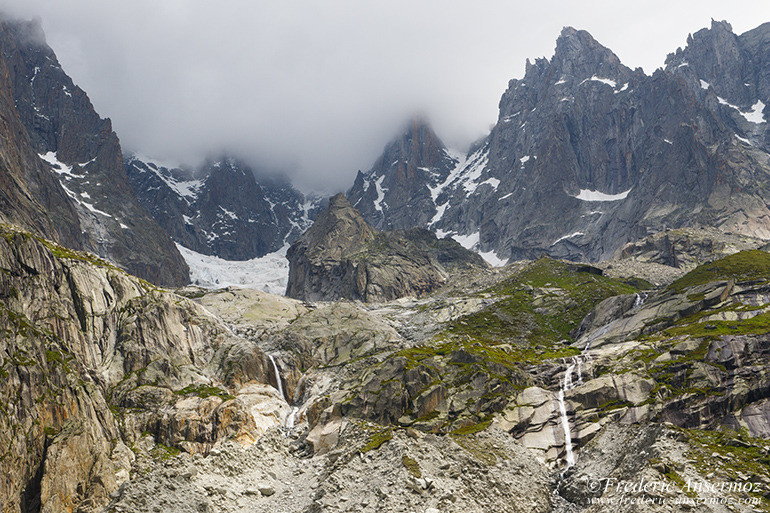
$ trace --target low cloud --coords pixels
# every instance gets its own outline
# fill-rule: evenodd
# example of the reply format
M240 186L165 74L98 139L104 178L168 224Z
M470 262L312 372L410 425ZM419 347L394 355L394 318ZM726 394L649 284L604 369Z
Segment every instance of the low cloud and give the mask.
M302 188L331 192L349 187L357 169L369 169L385 144L414 112L425 113L448 144L461 148L484 134L496 119L498 101L510 78L522 76L526 57L552 56L556 37L565 24L588 30L631 67L642 66L649 73L662 64L667 53L684 44L687 34L708 25L710 18L727 19L738 33L770 19L770 7L751 2L700 1L627 3L558 1L526 2L393 1L363 2L334 0L278 2L179 0L136 0L121 3L92 0L17 0L0 2L3 10L22 17L41 16L48 41L73 80L87 91L100 114L111 118L125 148L167 160L190 163L226 149L264 169L281 170Z

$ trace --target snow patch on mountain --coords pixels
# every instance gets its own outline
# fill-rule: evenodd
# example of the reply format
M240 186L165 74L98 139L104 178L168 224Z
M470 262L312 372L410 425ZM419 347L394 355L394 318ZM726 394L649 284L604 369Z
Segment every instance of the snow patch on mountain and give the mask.
M81 179L85 176L79 176L72 173L72 166L66 164L58 160L56 152L50 151L44 154L39 154L39 157L50 165L52 171L58 175L59 181L64 191L79 205L91 212L97 214L107 217L112 218L112 215L104 211L97 209L94 204L86 201L84 199L90 199L90 195L86 191L79 194L68 188L64 181L65 180Z
M129 162L137 161L141 164L139 168L155 174L169 187L178 195L183 198L190 204L194 201L205 181L194 179L186 180L176 177L172 171L182 169L179 165L161 161L136 154L134 154L129 158Z
M613 87L611 88L616 88L617 86L616 82L613 80L599 77L595 75L591 77L582 81L579 85L581 85L589 81L592 81L601 83Z
M380 212L383 212L382 203L385 195L383 194L389 190L382 187L383 180L384 182L385 174L376 180L374 184L375 184L377 194L377 198L374 202L374 208Z
M552 243L552 246L564 240L584 235L584 233L579 231L568 235L563 236L558 239Z
M484 181L479 184L480 186L486 184L490 185L491 186L496 190L500 183L500 180L496 178L492 177Z
M606 202L623 200L627 197L631 189L625 191L617 194L606 194L598 191L585 189L581 189L578 195L573 197L582 201L593 202Z
M448 236L452 238L462 246L467 249L477 253L488 263L494 267L499 267L507 264L507 260L504 260L498 257L494 251L483 252L479 251L480 237L480 232L476 232L468 235L461 235L451 232L445 232L442 230L436 230L436 236L439 238L444 238Z
M75 177L72 173L72 166L69 166L58 160L57 156L57 152L50 151L44 154L39 154L39 157L46 162L51 166L52 171L59 175L64 175L68 177Z
M478 252L481 257L488 263L494 267L501 267L507 264L508 260L500 259L494 251L490 251L488 252Z
M749 122L757 124L761 124L765 122L763 112L765 108L765 104L759 99L752 107L751 111L745 113L741 111L741 115Z
M437 212L428 224L428 228L441 220L449 204L449 199L439 206L438 199L442 192L446 189L460 177L466 166L467 160L467 156L459 151L447 150L446 153L456 164L444 181L433 187L429 187L430 194L437 211Z
M189 266L191 283L204 288L215 289L233 287L262 290L269 293L283 295L287 286L289 270L289 263L286 257L288 245L280 250L262 257L244 261L228 261L215 256L202 255L176 243L178 249Z

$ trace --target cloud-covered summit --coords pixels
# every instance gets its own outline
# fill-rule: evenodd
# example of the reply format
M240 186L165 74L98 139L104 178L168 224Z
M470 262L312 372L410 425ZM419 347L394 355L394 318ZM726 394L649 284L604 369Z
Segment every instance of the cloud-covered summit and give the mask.
M118 3L89 0L7 0L0 2L0 10L21 17L40 16L47 38L66 70L89 95L100 113L111 118L125 148L172 161L193 163L222 150L240 155L258 167L284 170L301 188L331 191L348 188L357 170L369 168L385 144L414 112L425 112L442 138L452 146L463 146L482 135L496 119L498 102L509 78L522 75L526 57L552 56L554 39L565 25L587 29L631 67L643 66L648 73L662 64L668 50L684 44L683 34L707 25L710 18L729 19L738 33L770 17L770 6L759 6L754 2L647 2L636 6L605 1L592 3L590 8L564 0L533 3L503 2L393 2L304 1L292 2L173 0Z

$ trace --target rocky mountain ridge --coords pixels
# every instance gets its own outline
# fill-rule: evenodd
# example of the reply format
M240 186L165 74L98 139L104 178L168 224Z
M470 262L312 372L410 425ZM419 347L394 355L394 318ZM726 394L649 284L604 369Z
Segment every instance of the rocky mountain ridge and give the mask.
M465 249L451 239L437 239L433 233L423 229L379 232L369 225L343 194L338 194L330 199L328 208L319 215L313 224L289 249L287 255L290 265L286 296L311 301L344 299L376 302L408 296L424 296L444 284L448 276L447 270L468 269L487 266L481 257Z
M305 196L282 179L266 176L256 178L253 170L246 164L236 159L227 157L209 160L196 169L177 167L130 155L125 161L125 168L128 179L141 204L177 243L198 253L217 256L229 260L248 260L277 251L293 242L309 227L320 206L319 199Z
M19 118L26 134L23 143L29 144L40 162L33 163L28 151L20 172L36 190L35 197L63 236L62 242L73 247L87 249L112 261L136 275L162 285L180 285L188 282L187 266L168 235L142 209L128 184L123 168L120 144L109 120L100 118L84 91L75 85L62 69L53 51L46 43L39 21L26 22L3 19L0 23L0 50L13 100L5 105L14 112L6 115Z
M479 251L492 252L502 261L536 257L542 253L571 259L594 261L611 257L623 245L664 229L709 227L763 239L768 239L766 191L768 169L767 125L763 112L768 101L765 65L770 31L767 24L739 36L724 22L716 22L688 38L688 46L668 56L666 67L649 75L630 69L586 32L566 27L558 38L553 58L528 62L524 78L511 80L500 102L500 114L490 134L447 170L452 153L424 126L415 131L412 126L390 144L370 172L360 174L349 194L368 221L386 226L426 226L441 235L450 234ZM393 153L407 141L415 148L431 147L435 156L423 168L441 170L433 174L403 174L397 160L411 158L407 152ZM406 206L415 199L387 193L398 188L420 191L426 205L410 220ZM445 180L436 186L437 176Z

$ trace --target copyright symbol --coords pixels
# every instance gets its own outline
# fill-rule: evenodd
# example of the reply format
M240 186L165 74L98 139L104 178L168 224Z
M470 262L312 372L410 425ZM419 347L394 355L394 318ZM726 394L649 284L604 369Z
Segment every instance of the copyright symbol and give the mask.
M590 480L588 484L588 487L590 492L594 492L598 491L601 487L601 482L598 480Z

